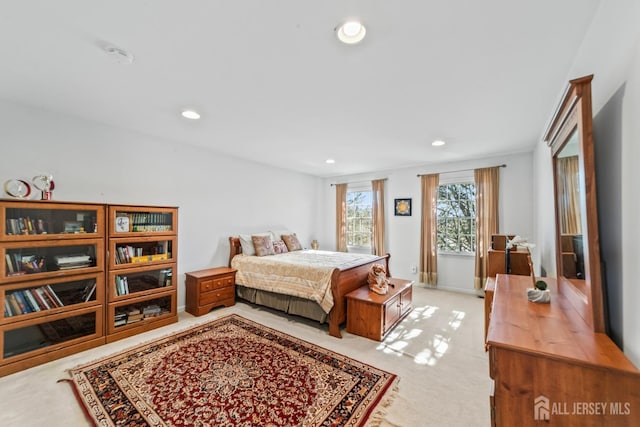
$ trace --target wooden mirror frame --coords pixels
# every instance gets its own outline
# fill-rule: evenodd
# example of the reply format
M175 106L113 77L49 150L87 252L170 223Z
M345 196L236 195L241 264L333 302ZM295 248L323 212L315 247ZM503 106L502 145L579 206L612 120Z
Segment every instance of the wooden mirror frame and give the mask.
M593 139L591 92L592 75L571 80L545 134L544 138L551 150L553 170L556 238L556 267L558 282L558 291L568 298L587 324L591 326L595 332L605 332L605 323L599 242L595 169ZM559 189L558 155L573 135L577 131L578 159L580 178L579 183L584 195L580 200L581 226L584 260L584 282L566 277L563 270Z

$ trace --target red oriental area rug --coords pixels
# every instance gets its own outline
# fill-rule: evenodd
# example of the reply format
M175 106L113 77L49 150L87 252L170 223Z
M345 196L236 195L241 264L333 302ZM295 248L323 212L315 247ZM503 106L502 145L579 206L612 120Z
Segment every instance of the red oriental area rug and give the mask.
M389 402L397 376L235 315L231 315L71 370L72 380L77 395L95 425L140 426L360 426L379 419L378 411Z

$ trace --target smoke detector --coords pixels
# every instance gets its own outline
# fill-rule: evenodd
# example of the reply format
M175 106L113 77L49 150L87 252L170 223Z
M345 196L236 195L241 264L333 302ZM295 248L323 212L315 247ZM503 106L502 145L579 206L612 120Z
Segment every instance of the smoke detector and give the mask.
M114 61L121 64L132 64L134 60L134 57L132 53L116 46L111 44L106 43L101 46L103 51Z

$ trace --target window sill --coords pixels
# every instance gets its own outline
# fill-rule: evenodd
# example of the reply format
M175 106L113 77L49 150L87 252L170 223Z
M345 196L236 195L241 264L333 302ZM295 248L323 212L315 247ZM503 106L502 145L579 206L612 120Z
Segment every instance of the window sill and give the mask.
M475 258L476 254L475 253L467 252L454 252L438 251L438 255L449 256L460 257L464 257Z

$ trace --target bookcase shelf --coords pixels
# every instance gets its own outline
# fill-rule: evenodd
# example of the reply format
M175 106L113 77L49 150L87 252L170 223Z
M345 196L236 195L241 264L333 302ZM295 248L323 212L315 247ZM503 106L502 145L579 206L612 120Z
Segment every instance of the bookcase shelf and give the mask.
M110 342L172 323L177 322L177 292L176 281L172 279L177 276L177 208L169 207L129 206L119 205L108 207L108 252L106 340Z
M3 309L0 319L0 375L11 373L105 343L104 323L105 287L104 231L105 205L41 201L0 200L0 303Z

